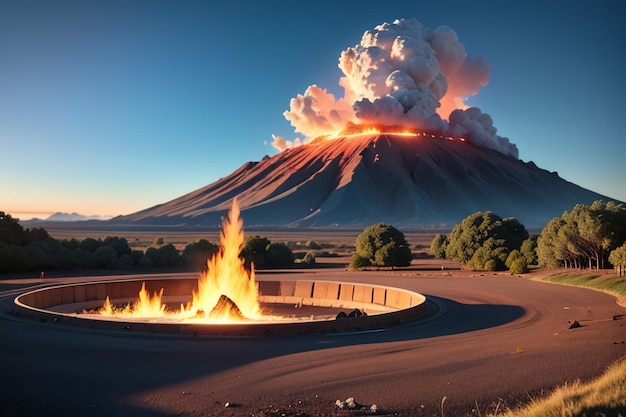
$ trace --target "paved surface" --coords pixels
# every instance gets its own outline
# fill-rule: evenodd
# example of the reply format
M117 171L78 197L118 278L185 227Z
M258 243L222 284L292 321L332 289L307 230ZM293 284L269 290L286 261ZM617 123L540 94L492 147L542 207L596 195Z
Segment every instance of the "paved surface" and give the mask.
M446 416L477 415L476 405L482 416L500 402L500 409L577 378L588 379L599 375L609 364L626 354L626 319L612 318L626 313L611 296L590 290L547 284L505 275L450 277L440 271L368 272L355 273L337 270L316 270L296 273L297 277L385 284L421 292L431 299L431 315L406 325L359 334L322 335L282 338L187 338L82 329L13 317L7 313L14 293L7 291L1 293L0 332L0 416L254 416L269 415L302 416L350 415L336 410L334 400L352 397L360 404L378 406L379 414L407 416L440 415L443 397ZM583 327L568 329L573 320L578 320ZM257 274L257 279L274 278L271 274ZM71 278L72 281L105 278Z

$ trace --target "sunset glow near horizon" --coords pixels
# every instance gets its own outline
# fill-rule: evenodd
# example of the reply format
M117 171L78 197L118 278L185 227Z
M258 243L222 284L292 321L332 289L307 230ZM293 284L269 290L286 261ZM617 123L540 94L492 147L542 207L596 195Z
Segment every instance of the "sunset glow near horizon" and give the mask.
M272 5L233 1L215 6L198 0L179 4L164 1L108 2L70 0L59 3L11 0L0 3L0 140L3 172L0 178L0 210L24 220L34 216L44 218L56 212L107 216L129 214L176 198L226 176L245 163L279 152L271 146L273 134L287 142L307 139L284 118L292 100L315 86L352 107L356 86L348 93L338 82L345 75L337 65L342 52L358 45L365 31L398 19L416 19L430 32L444 25L454 30L468 57L482 57L490 67L488 83L461 102L491 116L498 133L517 146L520 160L531 161L573 183L615 199L626 201L626 165L622 161L626 150L621 123L621 101L626 89L621 72L626 31L620 23L619 5L572 1L468 4L460 1L442 1L419 5L412 1L387 2L349 1L336 5L303 4L296 11L285 1L271 1ZM407 77L396 77L392 88L405 88Z

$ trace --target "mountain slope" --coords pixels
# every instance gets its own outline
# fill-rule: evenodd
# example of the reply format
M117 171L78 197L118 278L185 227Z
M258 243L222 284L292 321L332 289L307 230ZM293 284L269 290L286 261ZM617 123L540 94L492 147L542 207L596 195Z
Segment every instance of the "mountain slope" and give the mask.
M409 137L390 134L369 135L364 134L325 141L319 139L310 144L290 149L257 162L247 163L228 176L202 188L163 204L126 216L117 217L111 221L159 225L167 224L217 226L230 206L233 198L237 196L246 226L363 226L382 221L399 226L453 225L472 212L490 210L503 217L514 216L528 227L542 226L549 220L579 203L589 204L595 200L608 198L561 179L558 175L490 150L463 142L428 136Z

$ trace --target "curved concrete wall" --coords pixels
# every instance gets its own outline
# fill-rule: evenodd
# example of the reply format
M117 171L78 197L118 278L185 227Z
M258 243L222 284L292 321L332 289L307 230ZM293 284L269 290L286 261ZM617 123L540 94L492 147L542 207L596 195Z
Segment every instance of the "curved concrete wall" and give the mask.
M90 305L94 308L101 306L107 296L114 302L128 302L136 298L144 281L147 289L150 293L162 290L166 297L190 297L193 290L197 290L197 279L169 279L126 280L70 284L39 289L22 294L15 299L16 315L37 316L43 321L50 319L57 323L62 322L69 324L110 329L120 329L164 333L203 335L239 335L254 336L280 334L326 333L330 332L364 330L379 328L406 321L426 313L426 300L423 295L407 290L371 285L330 281L292 280L270 281L259 281L260 302L278 304L295 304L346 309L350 311L356 308L369 314L365 316L344 319L308 322L288 323L275 322L263 323L239 323L235 324L149 323L91 320L84 316L59 312L59 306L76 304Z

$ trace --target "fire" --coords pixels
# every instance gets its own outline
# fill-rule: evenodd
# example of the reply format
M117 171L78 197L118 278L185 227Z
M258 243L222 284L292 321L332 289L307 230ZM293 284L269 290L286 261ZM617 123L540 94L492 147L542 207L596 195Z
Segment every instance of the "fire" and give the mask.
M244 265L244 260L238 256L244 244L243 222L240 218L240 210L236 199L234 199L228 218L224 220L220 236L220 250L217 254L207 261L207 270L201 274L198 280L198 291L193 291L191 303L181 306L179 311L168 311L162 302L163 290L156 292L151 296L143 284L138 299L122 308L115 308L107 297L103 306L98 312L101 316L114 317L137 318L152 318L169 317L181 320L206 321L216 322L227 321L237 321L243 319L259 319L263 316L258 299L258 286L255 280L253 269L248 271Z

